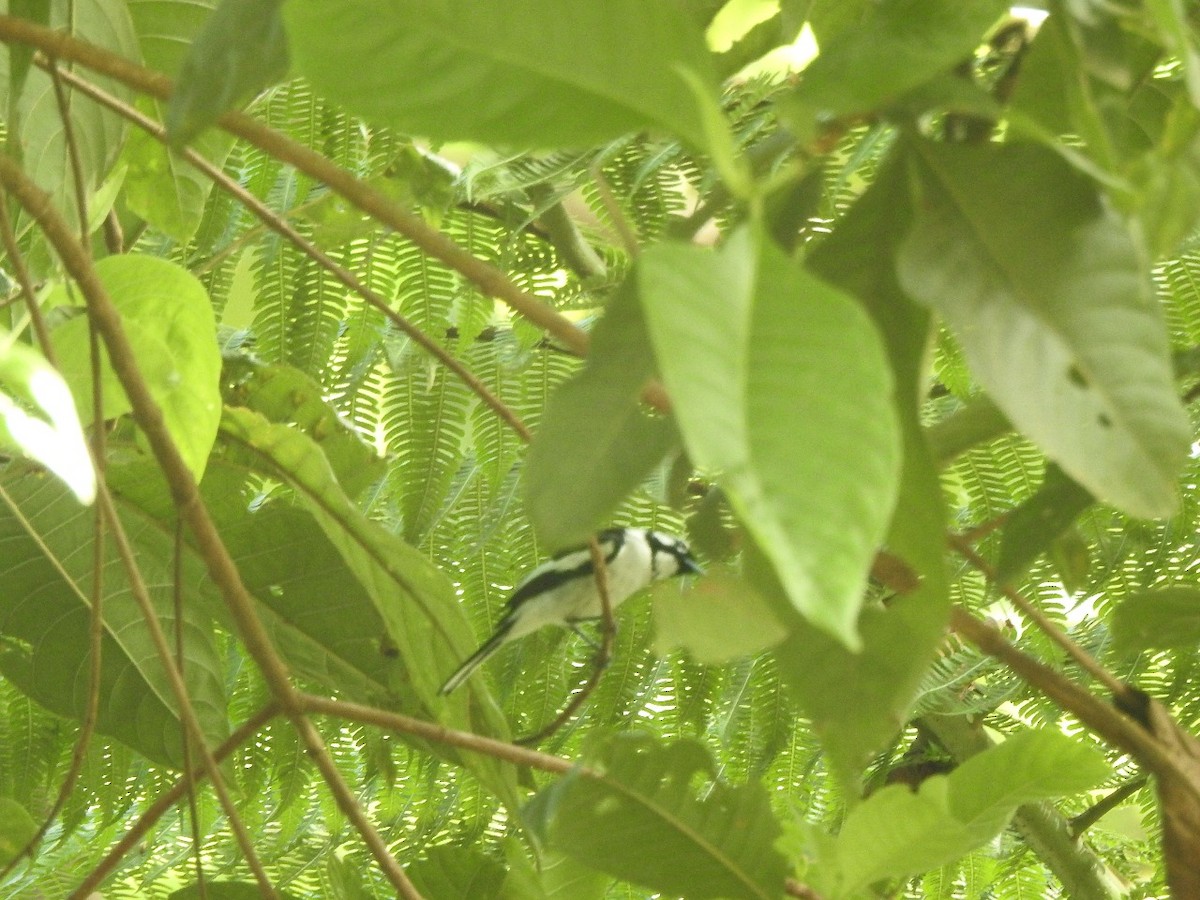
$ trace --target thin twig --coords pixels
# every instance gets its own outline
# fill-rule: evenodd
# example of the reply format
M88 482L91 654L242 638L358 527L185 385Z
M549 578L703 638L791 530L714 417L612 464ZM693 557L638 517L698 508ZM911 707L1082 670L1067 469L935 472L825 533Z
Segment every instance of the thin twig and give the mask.
M1104 685L1117 698L1131 697L1131 689L1111 673L1050 620L1040 609L1010 585L999 580L993 567L961 536L952 534L948 538L949 545L983 575L995 587L1057 644L1082 668Z
M330 716L343 720L374 726L472 752L486 755L519 766L523 766L555 774L565 774L578 768L577 764L569 760L526 747L473 733L448 728L439 724L370 706L308 694L300 693L297 698L305 712Z
M579 355L586 355L589 342L587 334L535 295L520 288L505 272L478 258L371 185L332 163L325 157L242 113L226 113L217 120L224 129L324 184L359 209L408 238L424 252L466 277L484 294L501 300L534 324L553 335L557 342ZM69 35L8 14L0 17L0 41L21 43L36 47L48 56L73 61L159 100L168 100L173 90L172 81L160 73L149 70L100 47Z
M61 216L54 209L48 195L29 179L14 160L0 155L0 181L39 225L83 295L107 349L111 365L128 398L134 416L164 474L177 509L193 534L195 547L231 613L241 639L288 716L338 804L364 840L383 873L405 900L419 900L420 895L368 819L336 766L325 743L298 708L288 668L276 652L236 566L200 496L195 479L165 425L163 414L141 373L120 316L99 279L86 250L74 239ZM168 651L166 658L168 674L176 671ZM103 488L98 492L102 503L111 499ZM204 746L206 766L211 753ZM114 536L120 536L120 529L114 526ZM157 623L149 622L152 633Z
M184 539L182 523L176 518L174 530L172 583L176 664L182 674L185 670L185 658L183 632L184 611L183 606L183 573ZM189 781L187 796L193 855L200 900L208 900L207 886L203 865L196 794L194 781ZM182 735L183 743L182 747L184 771L191 772L193 768L190 737L185 728Z
M195 767L186 771L172 787L158 796L117 843L106 854L69 896L69 900L82 900L89 897L117 867L124 856L139 845L153 827L196 783L204 778L204 767ZM221 763L281 712L279 705L272 701L253 715L213 751L213 757Z
M592 165L591 171L601 203L629 255L635 258L640 252L640 239L621 207L602 171L600 164L597 162Z
M593 570L593 577L601 605L601 643L596 653L589 678L573 696L563 709L550 723L534 734L519 739L518 743L524 745L535 745L552 735L571 719L586 701L597 685L611 661L615 629L615 624L609 592L607 565L603 552L597 538L593 535L588 544Z
M102 663L104 527L102 515L97 507L95 515L92 589L89 622L89 647L88 690L81 727L73 748L71 762L51 808L43 818L38 828L22 848L0 870L0 880L7 876L22 858L33 853L65 806L81 775L87 752L98 720ZM7 208L7 194L0 189L0 236L10 265L15 275L41 350L50 365L57 370L57 360L47 324L37 304L36 294L24 256L18 245ZM94 459L102 459L104 436L102 428L93 430ZM99 403L99 381L95 380L94 403ZM102 471L97 471L97 478L102 477Z
M75 136L74 125L70 115L70 105L56 60L50 58L45 68L52 82L69 159L78 216L81 242L86 245L89 237L88 224L87 190L84 181L82 161Z
M527 443L532 438L529 430L516 413L502 401L468 368L428 335L391 307L385 299L364 283L353 273L335 261L298 232L293 226L190 147L178 152L186 161L246 207L268 228L284 237L320 266L382 313L400 330L455 374ZM132 122L165 145L169 144L164 128L129 105L83 79L65 72L62 76L80 92Z
M1069 830L1073 838L1079 838L1085 831L1147 784L1149 776L1145 774L1141 774L1115 789L1090 807L1074 817L1069 822Z
M129 589L142 614L147 631L179 707L179 714L185 729L185 741L190 738L200 753L203 766L217 794L240 848L261 892L269 898L279 897L256 851L250 833L237 811L236 805L207 743L180 669L177 665L137 562L135 553L122 524L110 491L104 482L98 482L97 500L104 514L128 580Z

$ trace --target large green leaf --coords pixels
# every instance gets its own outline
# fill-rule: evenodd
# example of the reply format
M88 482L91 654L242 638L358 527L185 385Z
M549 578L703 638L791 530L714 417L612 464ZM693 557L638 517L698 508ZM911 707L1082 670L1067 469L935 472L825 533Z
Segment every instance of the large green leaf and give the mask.
M917 589L894 597L885 608L867 607L858 621L864 647L855 654L812 626L796 625L788 641L774 652L781 673L819 733L834 772L852 782L871 757L898 730L943 636L949 612L948 582L944 567L944 519L941 488L919 419L925 381L925 359L931 315L904 295L896 281L893 255L911 214L903 170L891 165L840 222L811 258L812 268L860 300L883 335L896 379L895 408L902 429L904 462L897 506L886 540L886 547L919 577Z
M1165 327L1153 297L1146 268L1123 224L1099 197L1093 185L1049 150L1026 145L949 146L914 142L911 157L919 195L914 225L901 249L898 265L903 287L943 315L957 334L974 374L1013 423L1039 445L1065 472L1095 495L1136 516L1169 515L1177 506L1175 481L1187 452L1190 428L1174 388Z
M9 130L8 139L18 144L12 151L25 160L27 174L52 196L55 209L77 230L78 214L74 176L64 128L50 75L36 67L30 69L19 98L10 97L8 78L0 78L0 107ZM140 53L125 0L52 0L48 25L106 49L122 58L139 61ZM125 120L91 101L76 97L69 101L69 117L79 160L84 191L90 201L110 173L122 147L127 128ZM127 87L106 77L91 75L93 81L109 93L125 100L131 95ZM8 44L0 45L0 71L7 71ZM89 209L90 225L98 224L97 210Z
M422 896L486 900L493 900L501 895L500 891L506 876L506 867L498 860L471 848L442 845L430 848L425 857L406 871Z
M280 13L281 0L223 0L209 16L193 40L181 67L176 90L171 98L166 121L169 134L174 145L186 143L225 112L252 98L255 94L279 80L286 74L288 66L287 42Z
M735 788L714 781L698 796L696 777L713 778L713 764L701 746L687 741L661 746L646 738L624 734L603 748L602 778L572 774L542 790L524 810L524 816L550 847L602 871L671 895L692 898L776 898L782 895L787 864L772 844L781 832L764 789L754 783Z
M639 287L658 363L671 395L689 454L698 466L719 471L736 511L772 564L792 604L815 625L853 649L861 646L856 626L868 566L886 530L895 501L899 470L898 435L888 367L878 334L857 303L799 268L754 232L743 229L716 252L680 245L660 245L645 253L639 264Z
M872 111L968 58L983 41L986 32L1010 5L1002 0L883 0L865 22L838 32L803 73L796 91L782 102L785 110L805 133L822 117L848 115Z
M122 324L151 393L163 412L164 423L196 479L200 479L217 432L221 406L219 383L221 364L214 319L208 295L199 281L186 270L165 259L132 254L105 258L97 263L96 272L122 318ZM92 422L92 377L88 319L77 315L53 330L53 338L65 378L72 389L83 423ZM116 418L132 408L105 357L102 380L105 418Z
M447 661L462 657L472 648L473 638L469 625L457 610L451 583L428 559L361 513L341 491L324 455L310 438L285 425L271 423L246 408L227 408L221 425L224 438L256 454L288 480L371 597L402 662L417 701L432 708Z
M1200 643L1200 589L1190 585L1176 585L1141 592L1124 599L1116 608L1111 623L1115 651L1130 652L1151 648L1177 648L1194 650Z
M129 209L180 243L186 243L199 225L213 182L156 139L139 128L130 133L122 158L127 167L123 189L125 202ZM204 23L216 0L129 0L129 8L146 66L175 78L193 37ZM233 145L233 137L222 131L212 129L193 142L192 149L220 168ZM157 121L163 121L165 104L153 98L138 98L139 107Z
M7 638L0 653L0 671L33 699L63 716L81 719L85 707L89 665L88 638L92 586L93 512L82 508L61 484L38 475L9 473L2 483L9 499L0 504L0 632ZM98 730L121 740L152 760L175 766L182 765L182 727L173 693L110 539L104 570L102 665ZM223 663L213 644L211 626L200 594L205 578L194 559L184 567L184 677L206 739L214 746L228 734ZM174 539L145 518L122 509L122 519L163 628L170 636L175 626L172 585Z
M679 439L669 418L648 416L640 407L640 391L653 372L653 358L640 307L629 285L614 296L594 333L587 366L553 395L529 451L524 475L529 514L540 537L554 549L581 544L603 524L622 501L643 481Z
M450 668L474 649L474 637L465 615L456 602L453 585L426 557L359 511L340 488L324 455L311 438L285 425L271 423L246 408L226 408L221 427L223 438L244 448L290 484L370 598L384 625L379 646L394 658L397 669L392 683L406 712L442 719L448 725L506 737L509 727L487 691L477 685L448 700L440 700L436 691ZM514 785L511 768L487 757L468 757L468 763L510 807L514 802Z
M1052 730L1032 730L1016 734L998 746L970 758L949 776L934 776L924 781L915 794L907 785L888 785L857 806L848 816L835 844L836 868L841 881L834 896L851 896L874 881L916 874L962 856L996 836L1005 827L1018 806L1038 800L1084 791L1097 786L1112 773L1099 751Z
M382 477L385 470L385 461L376 448L367 443L359 433L325 397L321 385L299 369L285 364L269 364L251 355L226 355L223 376L223 395L227 404L250 408L274 423L291 423L313 439L320 447L344 491L352 498L358 497L367 487Z
M0 866L7 866L23 849L38 830L38 825L23 806L10 798L0 796Z
M707 51L697 28L675 4L661 0L525 0L517 4L500 0L476 0L466 7L448 0L410 0L403 5L381 0L293 0L283 7L288 36L298 70L321 91L365 118L437 139L470 139L501 144L544 147L591 144L648 127L665 128L702 147L704 132L695 100L679 70L690 70L715 92Z

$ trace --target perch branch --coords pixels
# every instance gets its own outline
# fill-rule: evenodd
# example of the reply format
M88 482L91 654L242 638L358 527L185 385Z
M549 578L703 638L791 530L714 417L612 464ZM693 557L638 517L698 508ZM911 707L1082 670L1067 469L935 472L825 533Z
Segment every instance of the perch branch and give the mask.
M594 690L611 660L615 629L608 579L607 566L602 549L594 535L589 541L588 546L593 567L593 576L601 604L601 643L596 652L591 673L584 685L574 694L561 712L546 726L531 736L520 739L518 743L525 745L535 745L556 732L573 717Z

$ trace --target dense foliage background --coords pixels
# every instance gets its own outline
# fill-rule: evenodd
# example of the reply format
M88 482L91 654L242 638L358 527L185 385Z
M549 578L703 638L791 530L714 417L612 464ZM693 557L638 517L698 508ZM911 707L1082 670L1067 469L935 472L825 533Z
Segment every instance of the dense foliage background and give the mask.
M651 897L1200 897L1196 404L1200 361L1200 44L1191 0L1063 0L1015 10L993 0L225 0L12 0L0 20L5 59L0 404L7 453L0 479L0 887L3 897ZM436 688L498 621L506 595L533 564L613 523L687 534L709 574L663 584L597 630L610 662L568 632L548 630L514 643L449 698Z

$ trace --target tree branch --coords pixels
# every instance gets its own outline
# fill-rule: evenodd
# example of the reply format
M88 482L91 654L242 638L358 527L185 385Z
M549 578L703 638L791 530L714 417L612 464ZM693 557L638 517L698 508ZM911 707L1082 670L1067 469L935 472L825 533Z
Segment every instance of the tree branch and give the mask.
M0 154L0 181L38 223L87 301L90 315L106 346L112 368L125 391L134 416L166 478L177 509L194 536L196 548L231 613L242 641L297 731L342 810L353 823L391 883L406 900L418 900L419 894L364 814L336 766L323 740L299 709L289 671L273 647L237 569L199 495L195 479L166 428L162 413L139 370L120 316L95 272L90 257L52 206L48 196L27 178L15 161ZM164 667L178 675L168 652ZM108 493L101 482L100 498L103 503ZM115 536L120 534L118 526L110 516Z
M589 343L587 334L531 293L524 291L501 270L481 260L371 186L329 161L322 155L274 131L250 117L237 112L224 114L218 121L222 127L278 160L289 164L325 185L361 210L406 237L426 253L464 276L486 295L500 299L531 322L553 335L559 343L581 356L586 355ZM42 50L47 56L74 61L139 91L165 101L173 91L173 84L167 77L72 36L8 15L0 16L0 41L28 44Z
M1077 839L1090 827L1146 785L1149 780L1148 775L1142 774L1132 779L1114 790L1086 810L1070 820L1069 829L1072 836Z
M88 874L69 896L69 900L84 900L94 895L93 893L116 868L126 854L137 847L153 827L204 775L203 767L195 767L188 771L168 790L159 795L123 836ZM220 746L213 750L213 756L219 763L223 761L281 712L277 703L271 702L257 712L230 735Z
M461 379L470 389L526 442L532 438L529 430L517 414L501 400L469 369L432 338L391 307L385 299L301 234L283 218L231 179L204 157L189 148L183 148L180 153L186 161L246 207L269 229L281 235L347 287L354 291L380 312L399 329ZM95 101L132 122L165 145L167 141L164 128L132 107L87 81L69 73L62 73L62 78Z
M1008 599L1029 618L1053 641L1057 644L1083 669L1099 681L1119 700L1129 700L1132 696L1131 688L1117 678L1046 617L1044 613L1012 586L999 581L993 568L960 536L951 534L948 538L949 545L962 556Z

